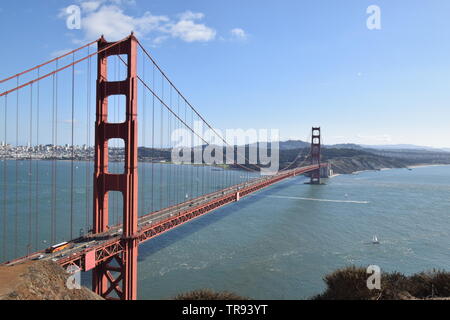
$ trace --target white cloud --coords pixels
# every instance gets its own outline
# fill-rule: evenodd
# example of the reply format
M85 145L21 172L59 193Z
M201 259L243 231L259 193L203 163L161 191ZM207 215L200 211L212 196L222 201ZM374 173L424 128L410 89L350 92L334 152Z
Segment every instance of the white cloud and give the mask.
M90 12L94 11L98 9L102 2L103 1L86 1L81 3L81 7L84 12Z
M114 5L103 5L97 10L87 15L81 22L82 29L84 30L87 39L94 39L103 34L108 41L120 40L134 31L138 37L140 36L144 36L150 32L157 30L162 22L168 21L168 18L164 16L155 16L148 12L147 12L141 17L134 17L126 15L121 8Z
M182 20L200 20L204 18L204 14L202 13L195 13L189 10L178 15L181 21Z
M132 16L125 13L122 7L125 5L131 5L135 4L135 0L88 0L79 2L82 12L81 28L84 33L84 40L93 40L103 35L109 41L115 41L125 37L134 31L137 37L150 37L154 44L159 44L170 38L176 38L186 42L205 42L214 40L217 31L197 21L204 19L205 15L199 12L186 11L175 16L175 20L163 15L154 15L150 12L146 12L141 16ZM67 14L64 7L59 14L59 18L66 18ZM80 42L79 38L73 42Z
M170 37L168 36L159 36L155 38L154 38L152 42L153 42L154 45L158 45L162 43Z
M198 24L191 20L180 20L175 24L169 25L166 31L173 37L182 39L183 41L190 42L198 41L205 42L210 41L214 39L216 35L216 31L210 28L203 24Z
M165 25L161 30L169 34L174 38L178 38L186 42L192 42L196 41L205 42L210 41L215 39L216 34L215 30L202 24L195 22L195 20L200 20L204 18L204 13L195 13L188 10L178 15L179 19L176 23L170 22Z
M136 3L136 1L134 0L109 0L112 2L118 5L123 5L121 4L130 5L135 5ZM106 1L108 0L104 0L102 1Z
M104 4L109 2L109 3L120 6L123 5L134 5L136 4L135 0L78 0L78 2L84 11L94 11L98 9L100 5Z
M235 28L230 31L234 39L243 40L247 39L248 35L247 34L243 29L239 28Z

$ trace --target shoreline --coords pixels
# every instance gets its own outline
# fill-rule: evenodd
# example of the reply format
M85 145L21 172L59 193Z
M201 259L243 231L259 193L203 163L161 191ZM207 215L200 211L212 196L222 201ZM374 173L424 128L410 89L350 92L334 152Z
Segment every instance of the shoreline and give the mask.
M420 164L418 165L414 165L406 167L411 169L415 168L430 167L450 166L450 164Z
M329 179L337 177L343 174L334 174L328 177Z
M384 168L367 170L363 170L355 171L349 174L357 175L358 174L366 172L381 171L391 170L398 169L411 169L418 168L431 167L450 166L450 164L416 164L418 165L413 165L401 168L394 168L396 167L390 168Z

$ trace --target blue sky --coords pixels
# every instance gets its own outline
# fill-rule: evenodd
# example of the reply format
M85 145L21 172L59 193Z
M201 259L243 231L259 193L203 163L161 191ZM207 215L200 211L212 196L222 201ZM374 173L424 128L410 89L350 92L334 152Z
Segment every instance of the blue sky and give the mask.
M371 0L322 0L308 1L292 0L270 1L201 0L196 1L160 0L101 0L95 1L25 0L0 3L0 32L4 45L0 53L1 62L0 79L50 58L62 50L73 48L104 33L111 41L124 35L133 27L141 40L176 84L207 119L217 128L278 128L282 138L306 139L313 124L322 126L325 143L353 142L367 144L389 144L408 143L450 148L450 2L445 0L399 0L393 1ZM82 30L68 30L61 9L73 4L82 6ZM368 30L366 8L377 4L381 10L381 30Z

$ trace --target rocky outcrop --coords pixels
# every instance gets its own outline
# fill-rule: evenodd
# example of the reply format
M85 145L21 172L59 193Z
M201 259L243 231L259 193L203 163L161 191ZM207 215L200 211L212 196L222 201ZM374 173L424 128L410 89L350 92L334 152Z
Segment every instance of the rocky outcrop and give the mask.
M69 289L66 284L69 274L56 263L49 261L33 261L11 266L0 266L0 300L102 300L104 299L83 286L81 289Z

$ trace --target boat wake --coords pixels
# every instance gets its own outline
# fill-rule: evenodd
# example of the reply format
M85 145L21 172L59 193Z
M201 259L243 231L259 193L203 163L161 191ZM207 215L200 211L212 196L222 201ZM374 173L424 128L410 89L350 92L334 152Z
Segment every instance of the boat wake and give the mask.
M370 202L368 201L363 201L343 200L337 200L325 199L305 198L301 197L281 196L277 196L271 195L273 196L268 196L272 198L287 199L299 200L314 201L324 202L343 203L348 203L363 204L367 204Z

